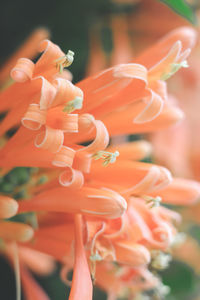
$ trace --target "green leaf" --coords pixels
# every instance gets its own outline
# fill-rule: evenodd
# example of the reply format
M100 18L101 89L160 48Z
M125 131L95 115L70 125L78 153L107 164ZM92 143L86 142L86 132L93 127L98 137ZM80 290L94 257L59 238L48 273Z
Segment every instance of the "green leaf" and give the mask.
M163 282L166 285L170 287L171 291L170 295L166 299L172 299L174 298L172 296L176 297L173 299L179 300L179 299L184 300L189 299L188 295L190 295L195 291L196 277L194 272L192 268L182 262L178 261L179 260L174 260L170 265L170 267L165 270L165 271L161 273Z
M164 3L173 9L174 11L182 16L188 20L192 23L195 24L196 22L196 17L194 12L190 5L188 4L183 0L159 0Z

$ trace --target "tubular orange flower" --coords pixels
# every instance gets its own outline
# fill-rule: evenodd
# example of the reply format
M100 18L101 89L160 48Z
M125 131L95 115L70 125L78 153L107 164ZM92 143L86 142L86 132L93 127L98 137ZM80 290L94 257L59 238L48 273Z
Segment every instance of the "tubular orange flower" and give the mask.
M90 273L88 267L87 261L84 250L82 232L82 228L81 215L75 215L75 261L73 278L71 291L70 293L69 300L77 300L81 298L85 300L89 300L92 299L92 283Z
M187 187L182 180L173 179L170 173L166 168L152 164L132 161L141 159L151 150L148 143L142 142L120 145L119 150L109 145L109 135L124 134L135 132L151 131L173 123L182 117L182 112L168 103L166 83L162 81L174 74L186 59L195 40L195 32L189 28L181 28L171 33L155 46L137 58L136 62L114 66L73 85L62 73L64 68L73 62L73 53L69 52L65 55L59 47L47 40L41 43L39 49L43 53L36 63L26 58L19 59L11 71L11 76L16 82L0 94L0 111L8 110L0 129L1 135L14 126L19 126L17 131L0 150L0 166L6 168L22 166L46 168L45 173L50 179L41 186L37 185L37 176L32 176L30 182L26 184L28 198L19 202L19 213L35 212L38 216L39 226L32 240L33 229L26 224L8 221L0 223L0 237L19 242L30 241L26 244L28 248L48 254L63 263L62 278L67 281L65 276L70 268L74 268L70 300L92 299L92 284L90 274L95 282L95 270L101 274L110 268L112 274L106 274L105 280L111 283L109 287L103 278L96 276L96 282L110 293L111 288L116 286L116 297L128 287L131 296L140 291L154 287L160 282L147 269L151 259L152 251L157 250L167 252L174 241L177 232L172 222L181 220L178 214L159 205L162 195L163 201L176 204L195 202L200 194L200 186L192 181ZM28 297L47 297L35 285L27 272L24 260L21 267L22 277ZM114 268L114 261L119 264L119 274L114 278L117 272ZM91 140L90 144L86 146L82 144Z

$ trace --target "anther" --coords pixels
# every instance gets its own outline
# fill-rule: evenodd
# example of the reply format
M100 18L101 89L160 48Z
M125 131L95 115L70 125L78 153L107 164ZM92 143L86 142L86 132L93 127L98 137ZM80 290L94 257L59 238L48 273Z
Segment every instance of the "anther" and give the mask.
M146 204L149 205L150 209L151 208L159 207L162 200L163 199L159 196L153 197L147 196L143 196L143 199L146 200Z
M103 159L103 166L107 166L109 163L113 163L115 162L117 157L119 156L119 152L117 151L113 152L115 153L104 151L100 151L96 152L92 157L96 160L101 159Z
M152 260L152 264L151 262L152 267L158 270L162 270L166 269L169 265L169 264L172 259L171 255L164 253L161 251L157 250L153 250L152 252L151 250Z
M82 107L83 102L83 98L79 97L76 97L76 98L68 102L64 108L63 111L64 112L70 113L77 109L81 109Z
M62 73L64 68L67 67L68 67L73 63L74 57L74 52L70 50L69 49L66 55L61 57L56 60L55 59L56 65L56 66L59 70L60 75Z
M161 77L161 80L166 80L168 79L173 75L181 68L183 68L181 67L185 68L189 67L187 61L185 60L180 63L173 63L171 64L171 68L169 72L168 73L164 73Z

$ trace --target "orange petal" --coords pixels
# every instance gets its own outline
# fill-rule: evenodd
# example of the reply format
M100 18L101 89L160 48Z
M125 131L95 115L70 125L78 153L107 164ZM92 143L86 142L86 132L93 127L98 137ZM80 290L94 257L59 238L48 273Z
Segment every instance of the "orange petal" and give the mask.
M190 180L178 178L174 178L172 182L169 185L159 192L159 196L163 197L163 202L166 203L177 205L189 205L193 204L199 200L200 198L200 184L197 182Z
M76 151L75 157L74 160L72 168L73 166L73 168L81 171L85 173L89 173L90 171L91 164L92 160L91 155L89 155L85 153Z
M144 51L136 60L137 62L142 64L146 66L148 69L155 65L158 62L164 57L166 56L169 51L169 50L175 42L180 41L182 45L182 50L184 51L188 48L192 48L195 44L197 35L195 30L193 28L184 26L186 27L181 27L174 30L169 33L163 38L151 47Z
M121 241L123 242L118 242L114 244L116 255L117 261L121 262L122 263L130 265L128 266L137 267L143 265L145 265L149 263L151 259L150 253L147 249L147 248L139 244L136 244L131 241Z
M83 148L77 151L78 152L80 152L85 151L90 153L94 153L100 150L104 150L107 146L109 142L109 135L107 130L105 126L102 121L98 120L94 120L94 122L92 118L92 120L93 124L96 130L96 136L94 141L86 147Z
M30 104L28 109L26 113L22 119L21 120L23 126L29 129L33 130L37 130L41 128L41 126L45 124L46 120L46 111L44 111L40 110L39 105L40 104Z
M56 129L60 129L64 131L64 132L68 132L72 133L74 132L78 132L78 114L68 114L62 110L64 108L60 107L56 107L49 110L48 109L46 124L48 126Z
M151 154L152 150L151 144L145 141L146 140L140 140L142 141L131 142L118 145L114 146L109 146L106 150L110 152L114 152L117 150L119 151L120 155L118 158L118 159L129 160L140 160L147 156L148 156Z
M104 69L106 65L106 57L104 52L102 46L99 34L98 28L93 28L90 28L89 39L89 55L87 64L86 77L93 75L100 71Z
M67 243L64 241L47 237L42 235L41 236L36 234L34 240L35 241L28 244L27 242L26 245L26 246L32 249L34 249L43 253L45 253L55 258L56 259L61 261L66 255L70 255L71 253L71 247L72 247L71 243Z
M69 147L63 146L61 148L56 154L52 162L53 165L56 166L61 167L72 166L75 154L75 151Z
M75 215L75 262L73 275L71 291L70 290L69 300L81 300L79 299L88 300L92 300L92 294L93 290L90 272L89 269L83 243L82 223L82 219L81 215Z
M10 218L16 214L18 210L18 202L11 198L6 196L0 195L0 218Z
M144 123L140 124L133 123L134 118L138 115L139 112L145 108L145 102L139 101L126 107L125 109L118 112L112 113L102 118L102 120L107 128L110 135L129 134L139 133L143 133L160 130L176 123L184 118L184 113L180 109L176 107L171 105L165 104L162 111L158 117L149 122Z
M34 63L32 61L26 58L19 58L15 66L11 71L11 77L14 81L22 83L31 79L33 74L35 64L34 66Z
M56 95L53 101L52 106L53 107L66 103L76 98L76 97L80 97L83 98L83 94L82 90L74 85L68 80L61 78L57 78L56 81L56 88L57 90Z
M71 189L79 189L83 186L84 182L84 178L82 172L81 172L70 167L68 167L65 171L60 174L59 178L59 182L62 186L67 187L69 187Z
M0 222L0 237L6 240L12 240L20 242L26 242L30 240L33 236L34 232L32 228L29 225L21 223L6 221L8 222Z
M157 117L161 112L163 108L164 104L162 98L152 90L148 89L146 92L148 96L145 97L144 100L143 100L146 105L147 102L147 104L143 110L134 118L133 122L137 124L138 124L151 121Z
M27 248L29 247L24 247L20 245L19 249L19 253L20 259L29 269L35 273L39 274L40 275L49 275L55 268L55 263L52 257L49 256L41 252L31 249Z
M97 189L84 187L79 190L71 190L64 187L58 187L40 193L35 197L28 201L20 201L19 206L20 211L47 211L77 213L81 213L85 215L90 215L98 217L111 218L116 218L120 216L126 209L127 205L125 199L118 194L110 190L104 189ZM59 201L57 200L59 197Z
M38 134L35 140L35 146L39 148L46 149L53 153L58 152L61 148L63 144L64 140L64 135L62 130L53 129L49 127L46 127L44 132L43 130L40 134Z
M22 57L33 58L37 55L38 51L37 47L40 42L49 36L49 32L47 29L43 28L37 28L37 29L33 31L29 37L25 41L22 45L6 62L1 69L0 74L0 80L1 82L7 79L9 76L10 71L14 66L17 60Z
M27 300L37 300L35 299L42 300L50 300L46 293L44 292L40 286L32 276L29 271L24 267L26 266L21 266L21 277L23 285L23 289Z
M97 180L100 182L104 182L107 184L113 184L117 186L121 189L121 193L128 194L135 194L146 193L144 192L160 189L167 185L172 180L171 175L167 169L150 164L148 164L137 162L126 161L118 160L113 164L109 165L106 169L102 168L101 164L97 163L93 164L91 170L90 175L93 180Z
M147 71L142 65L134 64L123 64L106 70L97 75L80 82L78 85L84 92L84 106L81 112L91 112L92 114L99 115L106 112L111 111L116 108L131 102L139 98L147 83Z
M171 48L165 57L159 62L149 70L148 75L149 80L159 80L162 76L162 75L170 72L172 64L177 62L179 58L182 46L180 41L177 41Z
M39 77L35 77L33 80L35 84L39 84L41 85L40 94L40 101L39 99L40 108L41 110L45 110L50 107L52 103L56 93L56 91L55 87L48 82L43 76L37 76Z
M116 65L122 63L127 63L131 62L133 55L133 50L131 46L131 42L129 38L128 20L127 19L124 15L114 15L116 16L112 16L111 22L113 41L114 47L113 48L111 60L111 65Z
M58 71L55 61L61 57L62 57L65 55L61 49L56 45L50 41L49 40L45 40L41 42L39 46L39 51L43 53L37 62L35 66L35 70L34 75L37 76L41 74L45 74L46 79L47 78L59 72Z

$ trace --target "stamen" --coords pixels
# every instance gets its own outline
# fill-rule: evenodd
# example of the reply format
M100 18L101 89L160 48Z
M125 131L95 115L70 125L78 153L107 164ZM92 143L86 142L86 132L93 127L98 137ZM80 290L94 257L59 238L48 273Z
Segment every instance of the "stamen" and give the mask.
M115 162L117 157L119 156L119 152L117 151L113 152L115 153L104 151L100 151L96 152L92 157L96 160L101 159L105 160L103 162L103 166L107 166L109 163L113 163Z
M163 199L159 196L154 197L156 198L148 196L143 196L143 199L146 200L146 204L149 205L150 209L151 208L159 207L162 200Z
M183 67L184 68L190 67L189 66L186 60L185 60L180 63L175 63L171 64L171 69L168 73L164 73L161 77L160 79L165 81L166 80L168 79L173 75L181 68Z
M90 259L92 262L101 261L102 259L101 255L99 254L97 250L96 249L96 253L92 254L90 257Z
M152 252L151 250L152 260L151 266L156 269L158 270L162 270L166 269L169 265L169 263L172 259L171 255L164 253L161 251L157 250L153 250Z
M64 68L67 67L68 67L73 63L74 57L74 52L70 50L68 50L67 54L65 56L58 58L60 59L55 60L56 64L56 66L59 70L60 75L62 73Z
M101 256L98 252L97 249L95 253L91 253L90 259L91 263L90 270L91 268L91 275L93 283L95 283L96 266L96 261L102 261L103 258Z
M83 102L83 98L79 97L76 97L76 98L68 102L64 108L63 111L64 112L70 113L77 109L81 109L82 107Z

